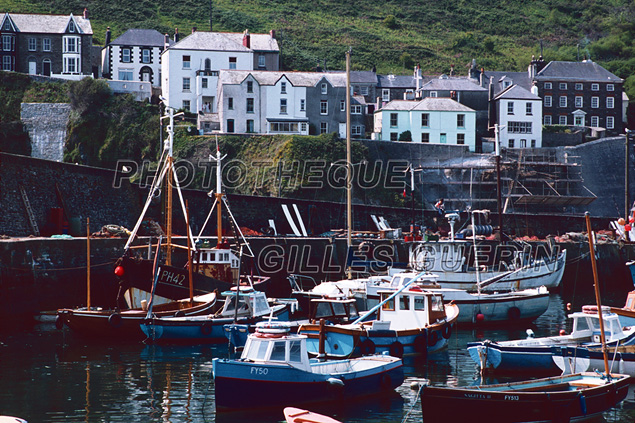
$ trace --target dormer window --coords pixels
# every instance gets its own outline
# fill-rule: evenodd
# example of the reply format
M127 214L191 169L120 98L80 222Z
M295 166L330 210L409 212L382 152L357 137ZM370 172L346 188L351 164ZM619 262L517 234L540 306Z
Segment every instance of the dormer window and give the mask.
M327 95L328 85L326 83L322 83L321 86L321 94L325 95L326 93Z
M74 33L75 31L75 26L73 21L71 20L69 23L69 24L68 28L69 32Z
M286 86L286 82L281 82L281 92L282 94L286 94L287 93Z
M504 80L506 81L503 81L503 88L505 89L511 86L511 84L512 86L511 81Z

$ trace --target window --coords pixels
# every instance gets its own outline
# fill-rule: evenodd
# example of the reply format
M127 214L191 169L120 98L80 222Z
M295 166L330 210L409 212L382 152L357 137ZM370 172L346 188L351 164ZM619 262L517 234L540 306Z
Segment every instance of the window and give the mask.
M599 108L599 97L595 96L591 98L591 107L594 108Z
M465 143L465 134L457 134L457 145L464 145Z
M286 94L287 93L286 88L286 82L281 82L281 92L282 94Z
M505 89L512 85L511 81L509 81L505 80L504 82L503 80L503 88Z
M340 111L343 112L346 110L346 102L343 100L341 100L340 103Z
M583 106L583 97L581 96L576 96L575 99L575 107L578 108L582 108Z
M36 38L29 38L28 41L28 50L31 51L36 51L37 49L37 42Z
M190 91L190 78L188 77L184 77L182 81L182 90L185 91Z
M13 60L14 58L10 56L3 56L2 59L2 70L7 71L12 71L13 69Z
M280 114L287 114L287 99L280 99Z
M363 133L363 126L357 125L353 125L351 129L351 135L356 136L361 136Z
M75 74L79 72L78 65L78 59L75 57L64 57L64 66L63 73Z
M227 132L229 133L233 133L235 129L234 128L234 119L227 119Z
M301 125L301 131L302 133L306 133L307 129L307 124L306 122L302 122Z
M393 141L398 141L398 133L396 132L391 132L390 135L390 140Z
M567 125L567 117L566 115L562 115L560 116L559 117L559 124L562 125Z
M390 102L390 90L388 89L382 89L382 101L388 102L389 100Z
M457 128L464 128L465 126L465 115L463 114L458 114L457 117Z
M71 20L69 23L68 28L69 32L75 32L75 26L73 21Z
M63 53L79 53L79 38L77 37L64 37L63 41L64 47Z
M614 117L610 116L607 116L606 119L606 128L609 129L614 129Z
M614 108L614 98L612 97L607 97L606 100L606 108L610 109Z
M320 113L321 115L325 115L328 114L328 101L324 100L320 101Z
M545 90L551 90L552 88L552 83L550 82L545 82L544 87Z
M237 68L237 58L235 57L230 57L229 60L229 69L233 69L232 70Z
M273 132L298 132L297 129L297 123L291 122L272 122L270 126L270 131Z
M447 134L445 133L441 133L440 136L440 143L445 144L447 140Z
M430 97L435 98L439 95L438 94L436 91L431 91L430 93Z
M289 354L289 361L292 362L302 363L301 347L301 343L300 339L295 341L291 341L290 343Z
M422 113L421 118L421 126L424 127L429 127L429 113Z
M44 38L42 41L42 47L43 51L51 51L51 39L49 38Z
M430 134L428 133L421 133L421 142L424 143L429 143L430 141Z
M133 79L133 70L131 69L120 69L119 72L118 79L124 81L132 81Z
M591 90L594 91L599 91L599 84L595 83L594 82L591 86Z
M321 94L327 94L327 91L328 87L326 83L322 83L321 86Z
M599 127L599 117L597 116L592 116L591 119L591 126L594 127Z
M254 113L254 99L252 98L247 98L246 101L246 113Z
M206 58L204 62L204 69L207 71L211 71L211 59L207 58Z
M531 141L531 148L536 148L536 141L537 140L533 139Z
M390 126L393 127L397 127L398 125L398 114L396 113L391 113L390 116Z
M559 85L559 89L562 90L567 90L567 83L560 83Z
M142 55L141 59L142 63L150 63L151 61L151 50L149 49L143 49L141 53L142 53Z
M579 91L583 90L583 84L581 83L576 83L575 86L575 90Z
M507 114L509 115L513 115L514 113L514 103L510 101L510 102L507 103Z
M362 106L360 105L355 105L351 106L351 114L358 114L358 115L362 114Z
M508 142L508 148L514 148L514 139L509 139Z
M559 107L563 108L567 107L567 97L565 96L560 96L559 99Z
M305 103L305 99L300 99L300 111L305 111L306 107Z
M247 93L253 93L253 81L247 81Z
M544 118L544 125L552 125L552 116L550 115L545 115Z
M191 103L190 100L183 100L182 103L182 107L184 111L190 112Z
M520 148L526 148L527 146L527 140L525 139L521 139L520 142Z
M612 84L607 84L606 86L606 90L611 92L614 91L614 85Z
M360 90L361 95L366 96L370 93L369 92L368 86L362 86L361 85Z
M531 102L527 102L526 105L526 115L531 116L533 113L532 108L532 104Z
M208 88L208 79L206 78L202 78L201 82L202 84L202 88L204 89Z
M532 122L508 122L508 125L507 129L508 133L522 133L520 134L528 133L532 133Z
M191 63L191 56L187 55L184 55L182 59L182 65L183 69L190 69Z
M544 101L544 106L547 107L551 107L552 105L552 96L545 96Z
M574 125L577 126L582 126L584 125L584 121L583 116L579 115L575 115L574 118Z
M320 133L328 133L328 123L326 122L321 122L320 125Z
M249 133L253 133L254 131L254 120L250 120L252 119L246 121L246 132Z
M228 100L228 110L232 110L234 109L234 105L233 98L229 97Z
M121 52L121 61L124 63L130 63L131 61L131 52L129 48L123 48Z
M258 67L263 68L266 66L265 63L265 56L264 54L260 54L258 57Z

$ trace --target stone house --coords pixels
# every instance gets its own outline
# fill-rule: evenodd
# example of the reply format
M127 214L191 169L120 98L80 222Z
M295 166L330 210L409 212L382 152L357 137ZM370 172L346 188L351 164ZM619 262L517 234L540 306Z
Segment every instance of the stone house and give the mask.
M512 85L505 89L494 98L496 114L496 120L499 130L499 140L501 147L514 148L542 148L542 99L535 94L537 90L534 86L534 93L531 92L518 85Z

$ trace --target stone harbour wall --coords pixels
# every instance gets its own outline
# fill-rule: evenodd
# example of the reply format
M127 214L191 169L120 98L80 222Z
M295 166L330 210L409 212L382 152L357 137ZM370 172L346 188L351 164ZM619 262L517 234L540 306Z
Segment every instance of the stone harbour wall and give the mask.
M63 158L64 146L67 133L67 124L71 109L70 103L22 103L21 108L21 119L25 126L31 140L32 152L33 157L61 162Z

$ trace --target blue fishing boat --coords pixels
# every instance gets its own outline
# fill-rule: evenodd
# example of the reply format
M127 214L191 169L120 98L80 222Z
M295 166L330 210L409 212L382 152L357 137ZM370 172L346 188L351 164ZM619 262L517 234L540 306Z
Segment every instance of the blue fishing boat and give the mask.
M298 333L308 336L307 345L310 354L338 357L360 356L377 353L386 352L393 356L401 357L404 355L433 353L446 347L459 315L459 308L454 304L444 304L442 295L411 285L426 274L422 273L397 290L380 291L382 301L354 322L349 324L321 325L314 323L301 325ZM363 321L376 310L378 314L377 319L369 321Z
M384 355L377 355L353 359L325 361L310 359L307 351L306 336L290 333L288 327L281 323L262 322L257 327L255 333L250 334L240 359L236 360L217 358L213 359L213 374L215 386L215 398L217 410L288 406L319 402L347 401L354 397L366 396L391 391L400 386L404 379L402 359Z
M289 320L289 309L287 304L270 306L265 293L248 287L242 287L238 290L234 287L233 289L222 293L225 298L223 307L217 313L198 316L163 317L153 316L147 319L140 325L141 329L151 342L198 343L205 343L226 342L224 325L232 323L247 325L269 318L275 318L281 321Z
M600 346L600 320L597 306L582 306L582 311L573 313L567 317L573 320L572 332L568 334L536 338L530 335L525 339L495 342L488 340L478 342L468 343L467 347L471 358L480 366L483 371L510 372L543 372L558 373L558 368L552 358L552 347L573 346ZM602 312L607 342L607 345L616 345L618 341L622 344L630 345L635 343L635 328L623 328L617 315L610 312L610 307L602 306Z

